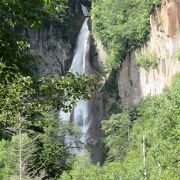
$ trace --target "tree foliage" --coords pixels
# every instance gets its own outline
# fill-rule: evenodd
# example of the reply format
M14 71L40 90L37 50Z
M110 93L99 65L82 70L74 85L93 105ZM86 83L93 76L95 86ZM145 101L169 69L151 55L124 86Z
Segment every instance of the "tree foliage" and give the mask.
M116 68L120 63L125 56L133 50L140 46L147 38L147 36L150 30L150 26L149 17L154 7L160 5L161 0L120 0L94 0L92 6L92 14L93 18L92 27L94 33L97 38L100 39L107 49L108 55L107 62L106 60L107 65L111 68Z
M93 88L95 84L94 78L88 78L83 75L76 76L70 73L62 78L45 77L33 83L32 78L28 77L19 76L15 79L14 79L12 83L4 84L0 85L0 101L1 99L0 106L0 119L1 131L8 126L13 126L18 124L18 115L29 121L26 123L33 123L35 115L39 115L44 111L51 111L57 109L62 109L65 111L70 110L75 104L78 99L82 96L85 98L89 98L89 93Z
M106 120L102 122L102 129L105 134L106 137L105 140L106 147L108 148L108 156L107 161L118 161L124 158L126 154L126 150L128 146L130 143L130 131L134 118L135 120L136 113L135 108L130 109L126 108L124 108L120 114L114 114L111 116L109 120Z
M0 179L15 179L50 178L54 178L60 174L64 169L68 169L72 158L69 152L73 145L68 145L65 141L66 136L72 135L75 142L78 138L78 133L71 123L67 125L57 123L57 118L52 115L61 109L67 111L73 108L79 98L84 98L86 99L90 97L90 93L95 87L95 81L94 77L88 77L80 74L74 75L69 72L66 76L60 77L48 76L37 79L33 78L29 72L27 64L31 61L36 59L36 56L28 55L26 51L31 45L26 41L21 36L18 32L18 27L29 28L41 28L43 21L48 19L63 22L67 14L70 1L66 0L53 0L49 1L41 0L35 0L31 1L25 0L2 0L0 8L0 141Z
M70 123L69 122L65 123L58 122L58 118L55 118L53 114L46 113L43 118L44 120L40 122L43 123L43 132L39 133L33 130L20 128L18 134L13 135L11 141L6 141L4 140L0 141L0 175L1 179L17 179L21 176L22 179L37 179L53 177L59 176L64 170L68 170L71 166L74 157L70 151L75 147L71 144L68 144L65 140L67 136L73 136L75 137L74 141L80 141L80 136L79 130Z
M27 54L25 50L30 47L30 44L18 34L17 29L20 26L24 28L40 28L44 20L54 18L58 19L59 21L63 21L65 17L68 6L68 0L54 0L49 3L45 3L44 0L34 0L33 2L26 0L2 0L0 8L0 43L0 67L1 73L0 80L3 81L6 77L8 73L9 80L12 75L12 72L16 71L20 71L27 74L27 64L28 62L36 59L36 57Z
M100 180L98 179L107 180L111 179L113 180L122 179L126 180L133 179L147 179L178 180L179 178L178 170L179 152L179 148L178 144L179 138L180 115L179 111L180 103L180 75L178 72L173 79L171 87L166 88L162 94L158 96L149 97L133 108L127 109L127 107L118 114L112 115L110 119L103 122L102 126L105 133L105 139L106 145L109 149L108 157L107 160L103 166L94 165L90 163L84 167L80 164L75 166L69 173L64 173L63 177L75 180L79 177L83 180ZM128 132L128 126L130 131Z
M158 62L158 58L157 54L155 50L149 50L146 52L142 52L139 50L137 51L136 52L136 64L140 67L146 69L146 70L153 69L157 66Z

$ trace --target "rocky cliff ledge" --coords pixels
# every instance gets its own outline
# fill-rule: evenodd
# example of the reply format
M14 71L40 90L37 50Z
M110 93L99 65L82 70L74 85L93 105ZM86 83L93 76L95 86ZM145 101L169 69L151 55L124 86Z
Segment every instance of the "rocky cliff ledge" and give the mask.
M142 46L141 51L145 52L149 49L153 48L156 52L158 57L158 65L153 69L146 70L142 68L139 68L136 64L136 59L135 52L131 53L123 62L119 70L118 77L118 83L119 95L121 98L123 104L127 104L129 105L136 104L143 98L150 95L155 95L161 93L164 87L170 84L172 76L176 73L180 71L180 61L177 60L174 55L180 47L180 0L164 0L161 9L156 9L155 13L150 17L151 27L151 32L149 41Z

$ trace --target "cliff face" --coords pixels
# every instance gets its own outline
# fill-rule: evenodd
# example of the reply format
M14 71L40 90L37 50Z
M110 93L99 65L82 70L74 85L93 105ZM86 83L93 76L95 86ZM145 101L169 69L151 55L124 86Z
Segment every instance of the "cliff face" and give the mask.
M156 10L154 14L150 18L151 25L151 29L150 40L142 46L141 50L145 52L149 49L153 49L156 51L158 58L158 65L153 69L146 70L138 67L136 64L136 59L135 52L132 52L123 62L119 70L118 77L118 85L119 95L121 99L123 104L130 104L128 105L137 104L143 97L149 96L161 93L164 87L170 84L172 76L177 72L180 71L180 62L174 56L176 52L180 47L180 0L164 0L162 6L160 10Z
M28 53L40 56L40 58L36 63L31 63L30 68L35 75L37 77L49 74L53 74L59 76L66 74L70 67L74 53L74 50L76 42L77 36L81 27L82 23L84 19L82 10L79 1L70 1L68 5L69 7L67 11L67 16L64 20L64 22L59 22L56 20L52 21L46 20L42 28L38 30L34 30L30 29L22 30L22 33L27 40L31 44L31 48L28 51Z
M38 30L27 30L25 35L29 40L31 45L31 49L29 51L30 54L35 54L41 57L41 59L37 62L32 64L31 69L32 67L33 71L37 77L41 75L46 75L50 73L57 75L62 75L67 70L69 65L70 65L71 49L71 45L68 43L62 40L61 33L59 28L52 24L50 24L49 27L45 27L41 30L37 31Z

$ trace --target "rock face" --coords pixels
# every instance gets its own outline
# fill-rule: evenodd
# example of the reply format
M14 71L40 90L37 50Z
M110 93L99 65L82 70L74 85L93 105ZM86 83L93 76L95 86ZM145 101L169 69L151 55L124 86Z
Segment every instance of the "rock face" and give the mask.
M68 43L62 40L60 29L53 24L48 24L50 25L43 28L43 29L38 31L36 30L27 30L25 35L29 40L31 45L31 49L29 51L30 54L35 54L41 57L41 59L37 62L31 66L33 70L33 71L37 77L48 74L63 75L70 65L71 61L70 62L71 54L71 45Z
M148 49L153 49L156 51L158 58L158 64L156 68L147 70L137 67L136 63L136 59L135 52L131 53L123 62L120 69L119 68L118 83L119 95L121 98L123 104L133 105L138 103L143 97L155 95L161 93L164 87L170 84L172 77L175 73L180 71L180 62L174 56L175 52L180 48L180 0L164 0L160 11L157 9L154 14L150 18L151 25L151 29L150 40L140 49L146 53Z
M67 16L64 20L64 22L60 22L56 20L45 20L43 27L39 30L24 30L24 29L20 31L24 36L30 43L31 47L28 53L37 55L41 57L39 61L31 64L30 67L36 77L43 76L48 74L52 74L58 76L64 75L69 69L71 65L74 53L75 43L84 18L82 10L81 5L78 1L69 1L68 4Z

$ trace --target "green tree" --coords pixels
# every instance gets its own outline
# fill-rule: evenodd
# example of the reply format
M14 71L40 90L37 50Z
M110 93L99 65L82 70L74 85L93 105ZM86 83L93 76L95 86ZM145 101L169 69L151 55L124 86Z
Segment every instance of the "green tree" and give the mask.
M131 120L130 113L128 109L124 109L121 114L115 114L111 116L109 120L107 120L103 121L102 125L102 129L105 134L106 138L105 139L105 143L109 151L108 152L108 161L117 160L123 159L126 153L126 149L128 145L130 142L130 134Z
M45 132L40 135L39 142L41 145L40 151L38 152L39 156L39 161L41 165L41 168L45 170L47 176L52 177L58 177L63 171L68 170L70 169L75 155L72 154L73 149L76 148L76 143L80 142L80 133L79 129L69 122L61 122L51 114L46 117L45 115L46 122L50 125L44 127L44 131ZM67 142L67 137L72 137L70 143L68 140Z
M105 142L109 150L107 160L103 166L94 165L89 162L84 165L80 163L75 164L70 172L65 172L62 177L62 179L80 179L85 180L90 179L97 180L101 179L106 180L127 180L131 179L135 180L146 179L160 180L158 179L167 180L171 179L174 180L179 180L178 168L179 148L178 144L179 140L180 112L179 114L180 100L180 73L177 73L173 79L170 87L166 88L161 95L149 97L144 100L135 107L128 109L126 108L118 114L111 116L109 120L104 121L102 126L105 133ZM128 123L130 119L130 129L128 131L129 123ZM128 136L130 137L128 142ZM127 132L130 130L130 133Z
M140 103L136 108L136 115L135 122L134 120L130 129L130 142L126 149L126 154L119 164L119 168L121 168L121 175L122 179L178 179L178 151L179 147L177 146L178 138L179 116L179 108L180 104L179 89L180 85L179 80L180 77L178 73L173 79L171 87L165 89L163 93L159 96L150 97ZM117 128L122 134L121 126L118 127L121 121L120 117L119 120L111 121L112 126ZM112 137L111 142L115 141L117 145L116 146L120 145L121 141L116 141L116 136L113 137L113 133L107 135L106 139ZM123 111L122 114L118 116L123 118ZM135 115L129 115L132 117ZM114 122L116 125L113 126ZM111 131L111 127L109 130Z
M161 4L161 0L155 0L157 1L151 0L110 0L97 0L92 2L92 14L93 18L92 25L92 29L97 39L101 40L103 44L107 49L108 55L106 62L107 66L111 69L113 68L116 69L127 54L134 50L138 47L146 40L150 30L150 26L149 17L151 13L155 6L159 6Z
M24 118L22 119L26 121L26 126L29 126L35 122L36 116L40 114L45 111L50 111L60 109L67 111L71 109L75 104L77 100L81 97L85 98L89 98L89 92L94 89L95 85L94 77L88 78L83 75L74 76L73 74L69 73L67 75L60 78L45 77L34 83L30 77L19 76L10 83L4 85L0 85L0 118L1 132L10 131L12 126L13 127L12 131L14 131L14 127L19 126L24 123L18 119Z
M70 168L73 161L74 155L72 155L71 151L75 146L66 142L66 136L74 136L73 144L80 141L80 134L78 130L70 123L61 123L58 119L54 117L56 115L47 113L42 117L43 119L39 123L43 124L43 132L39 133L28 129L20 128L18 134L13 134L11 141L2 140L0 150L0 163L1 161L0 171L1 179L34 179L32 178L40 179L44 177L55 177L60 175L64 170L68 170Z

